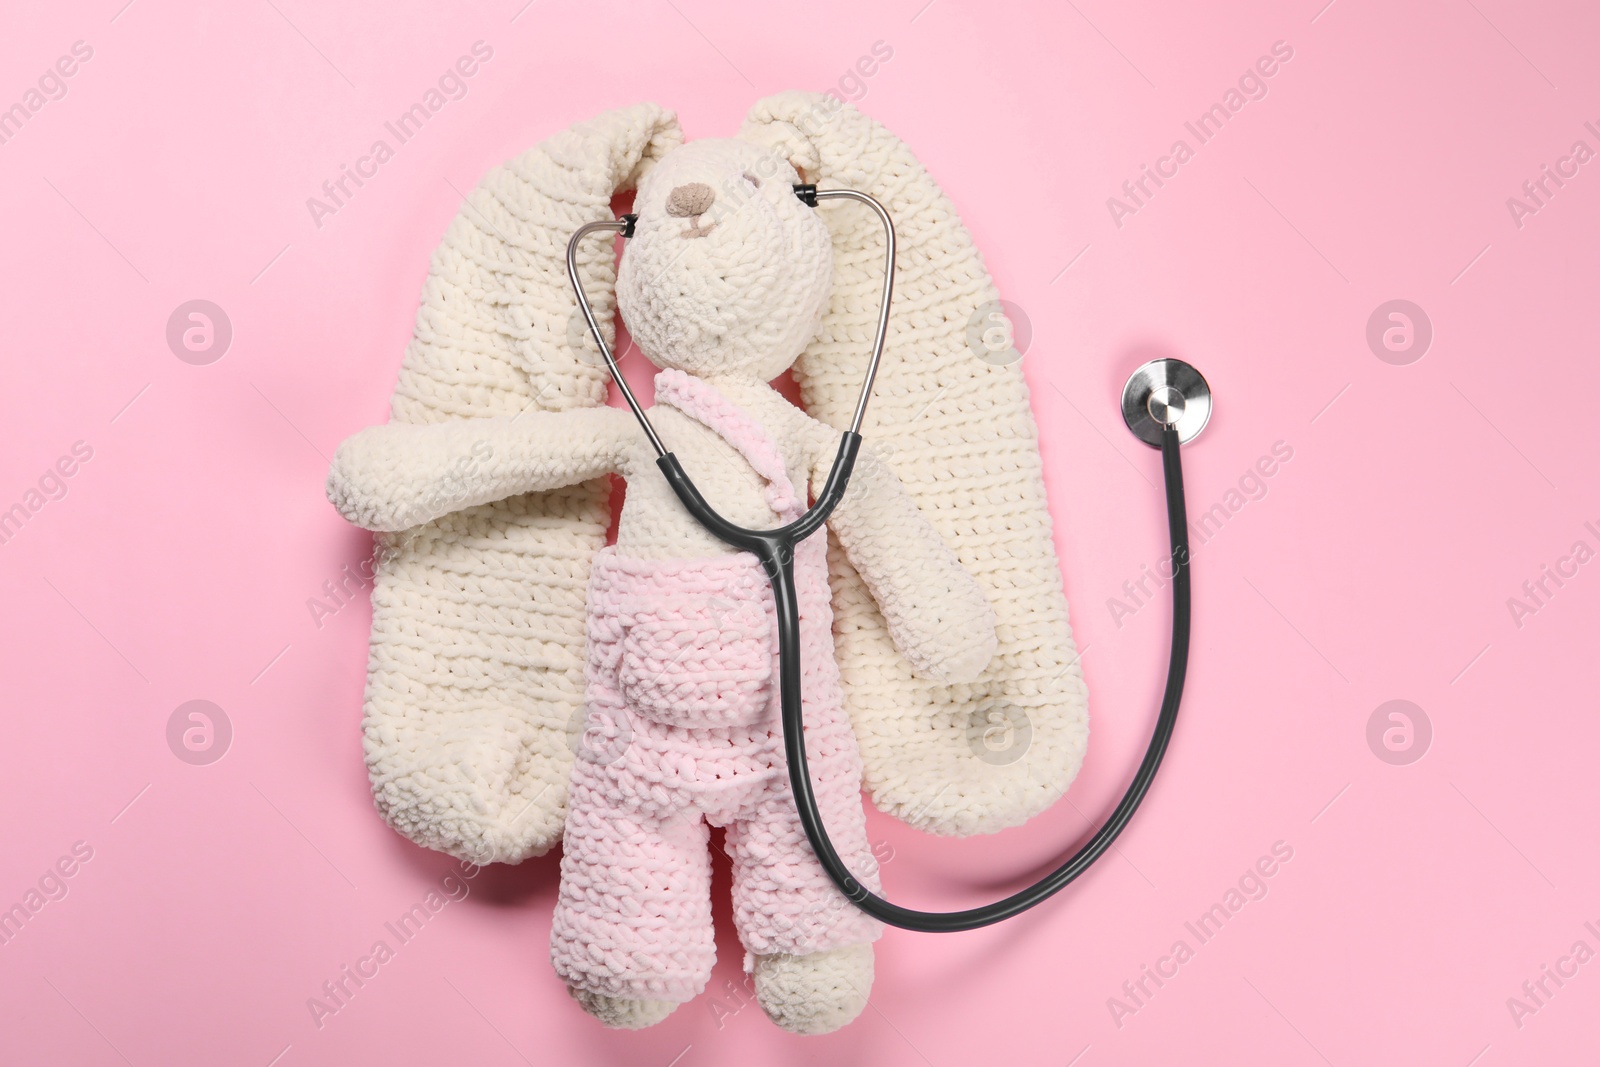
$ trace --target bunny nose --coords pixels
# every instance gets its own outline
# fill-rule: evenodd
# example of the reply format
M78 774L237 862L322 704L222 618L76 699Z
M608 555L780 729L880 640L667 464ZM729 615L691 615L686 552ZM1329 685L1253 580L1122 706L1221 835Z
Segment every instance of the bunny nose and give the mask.
M715 194L711 187L704 183L695 182L679 186L671 190L666 201L666 211L670 216L691 218L701 215L709 209L714 201Z

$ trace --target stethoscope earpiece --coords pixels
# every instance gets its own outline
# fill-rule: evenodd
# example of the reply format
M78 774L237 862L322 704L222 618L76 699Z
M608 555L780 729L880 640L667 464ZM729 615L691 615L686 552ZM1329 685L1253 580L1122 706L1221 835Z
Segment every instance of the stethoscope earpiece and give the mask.
M818 191L815 184L795 184L792 188L798 199L809 207L816 208L818 201ZM625 239L633 237L638 217L637 213L629 213L619 217L616 222L620 224L620 235Z

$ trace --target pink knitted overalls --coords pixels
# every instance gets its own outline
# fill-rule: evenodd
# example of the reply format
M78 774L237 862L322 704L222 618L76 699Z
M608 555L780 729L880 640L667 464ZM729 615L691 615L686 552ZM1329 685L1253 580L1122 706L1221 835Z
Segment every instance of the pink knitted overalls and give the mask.
M794 809L781 731L774 600L761 565L751 553L687 560L645 560L623 557L611 545L595 561L588 599L587 703L583 742L574 763L551 948L555 970L574 988L621 998L686 1002L704 991L715 959L710 893L709 824L726 828L726 849L732 859L734 919L747 953L803 955L878 939L883 928L840 894L815 858ZM878 868L866 838L859 752L846 714L834 652L825 531L820 530L796 548L807 755L821 814L840 855L865 886L878 890ZM797 518L806 504L789 480L782 455L767 431L708 384L681 372L666 369L657 376L656 398L703 424L733 446L767 482L766 499L784 524Z

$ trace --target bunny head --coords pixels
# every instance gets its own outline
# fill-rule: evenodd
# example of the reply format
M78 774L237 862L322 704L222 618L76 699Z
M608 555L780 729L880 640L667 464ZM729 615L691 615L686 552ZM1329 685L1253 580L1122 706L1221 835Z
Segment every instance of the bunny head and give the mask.
M670 151L652 167L637 189L635 233L626 243L617 274L617 302L635 342L655 365L704 376L741 374L769 382L791 366L817 332L830 295L834 249L828 226L792 190L799 177L792 165L768 149L742 140L697 140Z

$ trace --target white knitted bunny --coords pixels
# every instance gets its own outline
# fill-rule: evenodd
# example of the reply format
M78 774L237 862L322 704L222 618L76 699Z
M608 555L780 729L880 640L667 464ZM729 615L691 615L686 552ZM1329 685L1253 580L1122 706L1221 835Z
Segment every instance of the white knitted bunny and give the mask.
M863 771L879 805L935 831L970 833L1017 823L1058 797L1082 761L1084 706L1038 484L1036 444L1019 374L960 350L964 325L993 290L953 215L929 225L930 182L900 144L854 111L792 93L762 104L742 139L681 145L669 114L647 106L609 114L551 141L486 179L437 254L390 425L362 431L339 448L328 495L351 522L389 532L376 586L366 733L378 807L408 837L467 859L517 861L548 849L564 808L566 843L551 955L576 999L609 1025L648 1026L703 990L712 965L706 821L725 826L735 872L735 915L760 1003L781 1027L823 1033L851 1021L865 1005L878 929L833 889L810 852L792 808L778 725L770 594L758 564L703 531L670 492L632 415L599 405L597 357L578 351L556 265L570 231L605 212L608 189L639 182L636 231L624 249L615 297L642 352L662 368L652 421L719 512L749 528L792 520L833 461L838 432L797 410L766 384L797 360L808 409L837 421L836 377L857 375L876 306L861 293L874 242L847 207L806 208L790 190L803 177L831 178L829 156L856 157L876 172L840 180L886 198L906 239L901 275L930 266L937 277L914 276L878 392L908 424L907 403L934 410L923 425L887 436L895 460L924 433L946 449L955 499L987 508L978 538L934 504L927 517L867 440L849 492L829 523L838 544L831 599L823 532L798 549L808 748L824 818L845 860L866 885L878 884L858 796ZM616 545L600 551L605 473L628 480ZM584 255L585 286L605 313L610 250L596 246ZM971 420L936 403L949 391L980 408L993 444L974 455ZM566 749L583 665L582 743ZM990 524L1034 506L1021 533ZM928 292L954 295L929 321Z

